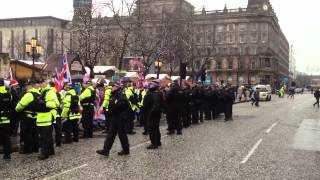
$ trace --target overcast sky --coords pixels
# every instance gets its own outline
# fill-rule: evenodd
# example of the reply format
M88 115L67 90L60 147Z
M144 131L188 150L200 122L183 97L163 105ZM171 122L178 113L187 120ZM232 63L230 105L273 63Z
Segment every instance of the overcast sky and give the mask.
M270 0L278 16L279 22L283 31L288 39L289 43L293 45L294 55L297 62L297 70L314 74L320 74L320 45L319 47L320 39L320 12L319 10L320 0L307 0L303 1L295 0ZM73 13L73 8L72 6L73 0L0 0L1 2L0 18L28 17L35 16L48 16L48 15L71 20ZM196 7L196 10L201 10L204 4L207 10L223 9L225 4L230 8L247 7L247 0L187 0L190 2ZM93 0L97 2L105 0Z

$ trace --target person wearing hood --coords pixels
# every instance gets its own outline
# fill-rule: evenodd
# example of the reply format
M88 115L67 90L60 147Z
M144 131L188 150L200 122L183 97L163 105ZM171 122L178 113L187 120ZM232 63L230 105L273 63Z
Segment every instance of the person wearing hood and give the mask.
M146 148L149 149L157 149L160 145L161 147L161 140L160 127L159 129L161 116L164 100L162 94L159 90L159 85L158 83L153 81L149 86L149 89L147 94L145 97L143 105L147 118L147 123L149 136L151 141L151 145Z
M121 85L119 83L115 83L112 88L111 96L110 97L108 106L109 112L109 116L110 126L105 140L103 149L101 150L97 150L96 153L104 156L108 157L116 136L118 135L121 143L122 149L123 150L117 154L121 156L130 154L129 149L129 144L126 130L127 116L128 109L130 108L130 105L125 94L123 93Z

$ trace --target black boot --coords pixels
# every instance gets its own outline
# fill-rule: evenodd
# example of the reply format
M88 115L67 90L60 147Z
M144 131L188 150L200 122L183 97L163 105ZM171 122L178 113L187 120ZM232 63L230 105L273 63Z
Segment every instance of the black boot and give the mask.
M109 156L109 152L105 150L97 150L96 153L107 157Z
M48 155L40 154L41 155L37 158L40 160L44 160L49 158L49 156Z
M151 144L151 145L146 148L149 149L157 149L159 147L154 145Z
M11 160L11 155L9 154L5 154L3 157L4 160Z
M119 157L120 156L129 155L130 154L129 151L122 150L121 152L118 152Z

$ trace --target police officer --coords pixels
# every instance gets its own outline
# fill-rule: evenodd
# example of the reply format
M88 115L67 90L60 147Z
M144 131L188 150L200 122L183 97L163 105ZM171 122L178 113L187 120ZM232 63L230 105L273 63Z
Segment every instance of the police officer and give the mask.
M26 85L26 91L27 91L18 103L15 109L18 112L23 112L23 118L21 122L22 143L24 143L25 144L21 145L22 149L20 149L20 153L25 154L30 154L34 152L38 152L39 150L39 141L38 132L36 127L37 111L36 112L35 96L40 96L40 93L38 89L35 81L29 81Z
M52 89L49 88L49 90L43 90L41 94L41 97L37 105L38 110L36 123L39 134L39 144L41 149L39 159L42 160L48 159L49 155L55 155L53 143L52 130L53 122L55 117L52 112L59 106L59 101L57 97L56 93L57 92Z
M126 126L127 116L128 109L130 108L126 95L124 95L121 89L121 87L119 83L115 83L113 86L111 95L109 101L109 115L110 127L107 136L105 140L103 149L101 150L97 150L96 153L103 155L108 157L116 136L118 134L121 143L122 149L123 150L117 154L120 155L127 155L130 153L129 150L129 146L127 134L125 126Z
M133 85L129 83L127 89L125 90L125 94L127 98L129 101L130 107L131 107L128 113L128 118L129 118L127 126L127 130L128 134L133 134L137 133L133 131L134 127L135 114L138 107L138 98Z
M113 83L110 82L108 86L106 87L104 100L103 103L103 108L105 115L105 120L106 118L105 124L105 128L106 128L105 132L108 132L109 126L110 128L109 113L109 102L112 90Z
M186 83L185 82L183 90L184 94L184 103L183 107L184 107L182 110L182 117L183 127L186 128L190 126L191 124L191 98L192 94L191 92L190 85Z
M59 107L60 109L60 99L58 98L58 94L54 84L54 82L50 81L48 86L47 83L44 82L43 85L41 92L43 94L47 93L49 91L53 91L49 94L53 94L51 95L56 97L51 97L55 100L57 100L56 103L57 106L53 108L52 108L51 112L53 116L53 127L55 131L55 142L57 147L59 147L61 146L62 132L62 128L60 112Z
M224 102L224 109L225 117L225 121L228 121L233 120L232 117L232 107L234 103L235 99L234 93L233 89L229 86L227 87L223 90Z
M175 130L177 130L177 134L180 135L182 134L182 118L181 113L183 106L184 97L183 92L178 83L178 81L174 81L168 92L167 96L166 97L167 112L168 126L168 131L170 131L166 134L170 135L174 134Z
M93 86L91 81L90 80L86 82L85 81L84 88L86 88L82 93L79 98L80 100L80 102L83 108L82 120L81 120L83 125L84 131L83 139L84 138L93 138L93 126L94 108L94 103L96 95L96 92L94 87Z
M78 142L79 140L78 136L79 132L78 126L78 122L80 119L80 115L79 98L75 90L72 86L71 84L66 84L65 86L66 92L67 90L65 97L63 101L63 108L61 116L65 119L64 126L65 134L65 138L64 143L67 144L74 142ZM72 140L71 134L73 134L73 138Z
M2 142L4 155L3 158L8 160L11 159L11 151L10 132L10 118L12 102L12 98L9 92L7 91L5 86L4 85L4 81L1 77L0 82L0 141Z
M141 134L146 135L150 134L148 132L147 120L147 116L144 104L145 97L147 93L148 92L147 87L143 86L145 87L141 90L140 94L140 98L139 98L140 100L139 105L138 103L140 110L140 125L144 127L144 132Z
M158 83L153 81L150 85L149 90L145 98L143 106L144 106L144 110L147 116L147 119L148 131L150 135L151 145L146 148L148 149L157 149L160 145L161 147L161 139L160 128L159 130L161 116L163 105L163 98L162 94L159 90L159 85Z

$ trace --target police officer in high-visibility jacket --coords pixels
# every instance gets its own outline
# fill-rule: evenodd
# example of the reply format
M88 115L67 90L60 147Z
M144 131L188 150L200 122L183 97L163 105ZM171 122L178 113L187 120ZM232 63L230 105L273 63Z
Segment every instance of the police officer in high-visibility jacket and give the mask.
M134 126L135 114L137 109L138 101L137 97L134 96L136 96L135 89L131 84L129 84L125 92L125 94L128 100L131 108L130 113L129 111L128 116L127 131L128 134L135 134L134 130L133 132Z
M7 159L7 160L11 159L11 152L10 133L10 114L12 102L12 98L9 92L7 91L5 86L4 85L4 81L1 77L0 82L0 141L2 142L3 148L3 152L4 154L3 159Z
M65 121L63 125L65 130L65 138L64 142L65 144L69 144L73 142L78 142L79 140L78 136L79 132L78 126L78 122L80 119L80 115L79 98L75 90L72 86L71 84L65 84L65 89L67 92L63 101L63 108L61 116ZM73 138L72 140L71 133L73 134Z
M26 85L26 91L27 91L18 103L15 109L18 112L23 112L24 116L21 122L22 143L21 145L22 149L20 149L20 153L25 154L30 154L34 152L38 152L39 150L39 141L38 132L36 126L37 113L36 109L36 105L34 99L35 96L39 96L40 94L39 90L37 89L37 85L35 81L29 81Z
M148 133L147 119L146 115L146 111L145 111L143 106L145 95L146 97L147 92L147 88L145 87L141 90L140 95L140 103L139 101L138 105L140 109L140 122L142 127L143 125L144 129L143 135L147 135Z
M96 92L91 81L90 80L86 82L83 85L85 89L82 93L79 98L80 100L80 102L83 108L82 116L82 120L81 121L84 129L84 133L83 138L93 138L93 126L94 108L94 103L96 96Z
M57 90L56 90L54 82L50 81L52 82L49 82L49 86L47 86L47 90L52 91L52 97L54 93L56 97L53 99L57 100L56 103L57 106L54 108L52 108L51 112L53 116L53 127L55 131L55 142L57 147L60 147L61 145L62 133L62 129L61 118L59 110L60 104L61 104L59 99L58 96Z
M104 100L103 103L103 108L105 115L106 119L105 123L106 129L106 131L107 133L110 126L110 123L108 115L109 109L109 102L111 95L113 83L108 83L110 84L106 87Z
M53 119L54 117L52 112L59 106L59 102L57 98L56 91L53 91L55 90L49 88L49 90L45 91L42 92L41 97L39 101L37 107L38 105L37 121L36 121L38 132L39 130L39 142L41 150L40 153L39 159L42 160L46 159L50 156L48 155L53 155L55 154L54 150L52 132Z

